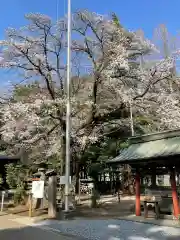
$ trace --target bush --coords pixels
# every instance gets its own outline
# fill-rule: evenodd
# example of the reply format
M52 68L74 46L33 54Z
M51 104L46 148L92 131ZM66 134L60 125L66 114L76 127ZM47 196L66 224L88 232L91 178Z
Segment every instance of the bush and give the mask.
M0 185L4 184L3 183L3 179L1 175L0 176Z
M26 190L25 192L24 188L17 188L14 194L14 204L25 204Z
M13 189L24 187L24 181L27 176L27 172L28 173L26 168L24 168L24 166L20 164L10 164L6 165L6 181L10 188Z
M11 189L15 189L14 199L14 203L16 204L20 203L24 203L24 201L26 194L26 190L25 192L26 185L24 180L25 180L28 174L28 171L23 165L19 164L10 164L6 165L6 181L9 186Z

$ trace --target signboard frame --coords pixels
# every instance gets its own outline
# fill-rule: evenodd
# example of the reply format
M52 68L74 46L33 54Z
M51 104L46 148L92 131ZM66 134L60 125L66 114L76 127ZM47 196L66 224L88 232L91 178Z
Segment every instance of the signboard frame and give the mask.
M36 181L32 181L32 189L31 191L33 198L39 199L43 199L44 197L44 185L45 187L44 181L40 180L34 180Z

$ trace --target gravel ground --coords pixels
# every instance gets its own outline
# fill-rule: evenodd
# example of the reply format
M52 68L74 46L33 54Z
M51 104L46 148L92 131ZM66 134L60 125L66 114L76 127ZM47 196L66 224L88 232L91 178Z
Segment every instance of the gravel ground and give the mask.
M80 220L66 221L62 222L54 221L45 221L35 225L38 227L51 230L56 232L73 235L79 237L90 240L180 240L180 228L160 226L149 224L139 223L130 221L122 220L84 220Z

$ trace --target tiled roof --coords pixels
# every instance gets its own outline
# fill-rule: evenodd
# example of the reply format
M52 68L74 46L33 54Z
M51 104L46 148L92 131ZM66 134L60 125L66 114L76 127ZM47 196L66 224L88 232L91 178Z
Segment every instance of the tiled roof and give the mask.
M152 138L151 139L149 134L148 137L146 136L145 136L141 139L148 139L147 141L143 140L142 142L138 136L137 140L139 141L135 141L136 138L133 138L133 140L128 147L121 150L119 155L115 158L108 161L110 163L120 163L125 162L123 163L133 160L137 160L150 159L159 157L163 157L175 155L180 155L180 136L177 136L177 134L173 136L171 131L171 137L167 137L168 135L166 134L166 138L162 138L162 134L158 135L161 136L159 140L154 134Z

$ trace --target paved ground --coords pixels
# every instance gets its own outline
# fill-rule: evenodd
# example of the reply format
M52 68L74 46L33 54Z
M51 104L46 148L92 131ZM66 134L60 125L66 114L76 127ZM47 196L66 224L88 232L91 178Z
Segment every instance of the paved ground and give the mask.
M5 240L15 240L13 239L22 240L72 240L74 239L79 240L79 239L74 237L70 237L63 235L58 232L50 230L45 230L40 228L23 225L23 224L16 221L14 217L6 216L0 216L0 239ZM11 220L9 219L12 218Z
M84 239L91 240L180 240L180 228L164 226L153 225L153 224L123 220L114 219L102 220L94 220L80 219L65 221L58 221L48 220L37 223L36 224L28 218L24 217L18 217L14 215L5 215L0 217L0 239L15 240L13 239L24 240L24 239L31 240L42 240L74 240L80 240Z
M57 232L62 233L66 233L86 239L91 240L180 240L180 228L161 226L150 224L140 223L131 221L121 220L115 220L111 219L107 220L89 220L78 219L74 220L61 222L59 221L45 221L38 224L38 227L44 229L51 229Z

